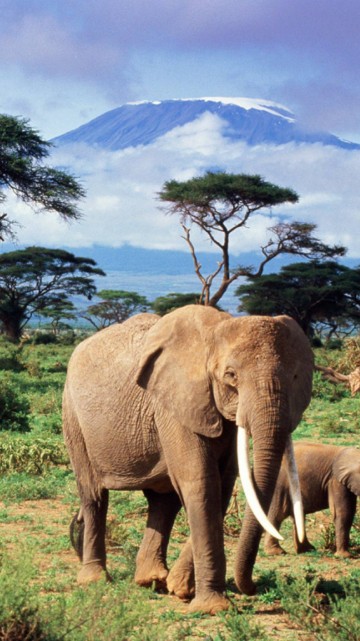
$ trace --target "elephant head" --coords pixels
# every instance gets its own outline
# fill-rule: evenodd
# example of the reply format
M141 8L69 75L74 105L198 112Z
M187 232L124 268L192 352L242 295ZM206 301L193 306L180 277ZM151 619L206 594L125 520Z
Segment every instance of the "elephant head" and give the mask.
M342 449L338 455L334 458L332 469L334 479L335 478L350 491L357 496L360 496L360 450L352 447L348 447Z
M313 365L313 355L306 337L296 322L287 317L234 317L210 307L188 306L161 318L149 332L138 374L138 382L157 396L163 406L183 427L210 439L220 437L224 429L237 429L239 437L238 446L239 469L248 504L240 537L236 562L235 577L239 589L246 593L253 593L254 587L251 576L263 527L272 527L264 513L269 508L283 454L292 454L291 433L297 425L310 400ZM289 467L295 477L294 497L297 501L300 495L296 479L296 464L290 460ZM253 475L249 463L247 442L251 436L253 444Z

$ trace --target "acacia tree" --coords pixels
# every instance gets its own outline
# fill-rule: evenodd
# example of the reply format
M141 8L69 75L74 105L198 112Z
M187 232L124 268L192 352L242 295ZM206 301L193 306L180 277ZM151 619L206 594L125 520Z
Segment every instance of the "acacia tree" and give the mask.
M278 255L283 253L299 255L311 259L322 257L328 258L345 253L345 248L340 246L330 247L320 242L313 234L316 225L298 222L281 222L269 228L271 235L270 239L261 249L261 258L258 266L243 266L231 267L230 262L230 243L232 235L240 229L246 227L252 215L260 210L285 203L297 203L299 198L293 190L279 187L262 179L259 175L233 174L222 172L207 172L203 177L196 177L184 182L173 180L167 181L159 193L160 200L165 203L169 203L166 208L167 213L179 215L185 239L190 249L196 273L202 285L202 289L199 302L213 306L217 305L229 286L241 276L259 277L263 272L265 265ZM196 225L220 251L220 258L212 274L204 275L191 236L191 225ZM221 280L215 292L211 291L217 277Z
M360 325L360 268L351 269L334 261L312 261L308 263L295 263L282 267L279 273L264 275L258 278L248 277L248 283L239 286L235 293L240 299L239 311L244 311L250 314L268 315L281 314L287 314L296 320L308 336L313 336L315 327L319 326L326 329L328 337L340 330L349 332Z
M173 292L163 296L158 297L151 303L151 307L157 315L163 316L170 312L174 310L190 304L194 304L198 303L199 294L193 293L178 293L180 292L173 293Z
M43 309L54 308L57 304L62 303L70 296L80 295L85 296L89 299L95 294L96 288L92 276L105 275L102 270L96 267L96 262L89 258L77 257L71 253L60 249L50 249L39 247L29 247L25 249L0 254L0 321L4 332L11 340L18 341L24 328L34 314L40 314Z
M78 201L84 196L85 192L76 179L66 171L46 166L43 160L49 156L52 144L42 139L36 130L31 128L26 119L0 114L0 204L5 202L7 188L24 202L32 205L36 211L46 210L58 213L62 218L67 220L80 218L80 213L77 206ZM3 212L0 216L0 241L6 237L13 238L15 221L8 218L7 214Z
M72 327L65 321L72 321L76 320L78 315L74 303L69 299L65 293L61 296L59 293L57 300L52 301L51 305L41 309L41 318L49 319L52 331L55 336L59 334L60 330L69 329Z
M105 328L114 323L121 323L134 314L147 311L150 306L145 296L140 295L136 292L120 290L100 290L97 294L101 301L88 307L86 311L82 313L82 317L89 322L98 330Z

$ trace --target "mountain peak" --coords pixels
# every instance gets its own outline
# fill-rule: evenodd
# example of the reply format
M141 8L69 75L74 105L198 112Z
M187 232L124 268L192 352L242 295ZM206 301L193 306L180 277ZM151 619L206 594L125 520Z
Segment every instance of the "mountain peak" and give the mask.
M294 120L294 114L281 104L268 100L239 97L203 97L199 98L192 98L172 99L160 101L137 101L126 103L125 104L134 106L150 104L153 105L160 105L165 102L195 102L199 101L215 103L219 103L223 105L233 105L239 107L248 111L249 110L253 109L261 111L265 111L274 115L280 115L290 120Z
M284 106L268 100L237 97L206 97L190 99L176 99L157 101L143 101L126 103L117 108L105 113L76 129L52 140L59 145L81 143L114 151L131 147L150 144L176 127L181 127L197 120L207 112L220 118L223 123L222 133L224 137L233 141L243 141L249 145L300 143L317 143L339 147L350 150L360 149L360 145L342 140L327 132L310 132L300 127L293 113Z

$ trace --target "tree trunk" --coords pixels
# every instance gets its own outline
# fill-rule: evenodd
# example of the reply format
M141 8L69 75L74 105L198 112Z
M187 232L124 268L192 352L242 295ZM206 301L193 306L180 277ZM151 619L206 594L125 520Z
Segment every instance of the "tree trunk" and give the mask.
M21 320L18 316L14 315L13 316L0 319L2 320L4 332L7 338L13 342L17 342L20 340L22 331L21 324Z

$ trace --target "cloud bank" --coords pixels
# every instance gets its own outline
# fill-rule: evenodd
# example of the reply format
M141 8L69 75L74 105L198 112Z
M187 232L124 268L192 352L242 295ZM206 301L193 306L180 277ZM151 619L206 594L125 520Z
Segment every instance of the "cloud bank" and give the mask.
M80 145L67 146L54 152L51 163L67 168L80 178L87 192L87 197L83 204L83 218L79 222L66 224L50 213L36 215L27 207L10 196L7 202L9 217L17 219L22 225L17 237L20 243L53 246L87 247L96 244L116 247L125 243L146 248L187 250L178 219L164 213L156 196L165 181L170 179L185 180L209 170L218 169L236 173L260 174L266 180L284 187L291 187L300 195L300 202L260 213L252 218L247 227L234 236L231 253L239 255L243 252L258 250L268 236L266 229L278 221L279 217L317 224L317 237L329 244L342 244L347 246L349 258L360 258L358 234L360 195L358 186L360 167L360 152L343 150L318 144L291 144L276 146L265 145L250 147L241 142L232 142L222 136L224 122L216 116L206 113L196 121L173 130L150 145L111 152ZM198 250L215 251L203 236L194 230L193 236Z

